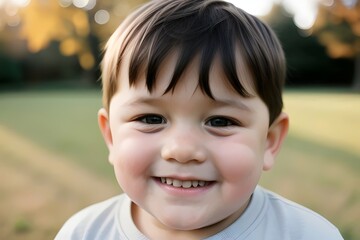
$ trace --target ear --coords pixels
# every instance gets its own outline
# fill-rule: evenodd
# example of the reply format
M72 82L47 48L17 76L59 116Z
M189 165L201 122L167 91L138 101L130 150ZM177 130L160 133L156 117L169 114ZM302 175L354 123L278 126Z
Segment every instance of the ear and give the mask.
M109 150L111 149L113 143L112 140L112 136L109 124L109 120L108 113L104 108L101 108L98 112L98 124L106 144Z
M274 164L275 160L276 157L280 150L284 140L285 140L288 131L289 125L289 118L287 114L282 112L274 122L273 122L268 131L267 139L267 143L264 157L264 161L263 170L266 171L271 169Z

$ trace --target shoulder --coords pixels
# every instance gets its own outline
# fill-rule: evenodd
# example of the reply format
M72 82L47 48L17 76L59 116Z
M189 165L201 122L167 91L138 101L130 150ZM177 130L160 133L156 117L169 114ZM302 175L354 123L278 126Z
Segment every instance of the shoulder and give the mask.
M115 222L116 217L119 209L121 205L125 200L125 195L121 194L123 195L116 196L102 202L97 203L85 208L74 215L69 219L65 223L55 238L55 240L66 239L89 239L85 236L92 236L91 239L100 239L101 233L100 229L105 229L109 230L116 231ZM98 238L94 236L100 235Z
M281 232L285 232L292 237L288 239L305 239L309 240L316 239L339 240L343 239L337 228L326 219L317 213L305 207L280 196L270 191L261 188L258 190L262 191L266 199L267 205L266 212L264 220L268 222L276 222L277 225Z

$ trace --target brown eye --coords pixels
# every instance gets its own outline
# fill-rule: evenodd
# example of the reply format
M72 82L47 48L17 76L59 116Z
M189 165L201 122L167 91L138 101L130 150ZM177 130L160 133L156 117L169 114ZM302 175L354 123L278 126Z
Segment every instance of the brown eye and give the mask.
M164 124L166 123L166 119L159 115L146 115L144 116L143 116L137 119L137 121L144 122L142 123L149 124Z
M225 127L234 125L238 125L235 122L230 119L223 117L214 117L210 119L206 122L206 125L208 125L212 127Z

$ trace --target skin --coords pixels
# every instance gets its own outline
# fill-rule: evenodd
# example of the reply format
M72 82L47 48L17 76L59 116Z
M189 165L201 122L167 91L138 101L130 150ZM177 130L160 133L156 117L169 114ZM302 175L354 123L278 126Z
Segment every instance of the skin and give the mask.
M132 211L133 219L138 228L143 234L152 239L198 239L212 235L224 229L236 220L246 208L263 170L268 170L273 166L275 158L285 137L288 127L288 116L283 112L269 128L269 114L266 106L251 87L251 77L244 72L239 74L253 97L245 98L238 94L226 84L219 59L215 58L210 74L211 89L216 100L214 100L203 94L197 86L198 76L198 60L194 59L182 76L174 92L163 94L171 78L176 61L176 54L172 54L164 62L157 76L156 88L150 94L145 85L144 77L141 77L135 86L129 86L127 76L128 58L122 64L118 90L111 100L109 110L100 109L98 116L99 125L109 150L109 161L113 165L117 180L122 189L133 200ZM184 187L178 187L164 183L160 180L172 182L174 179ZM203 181L205 186L193 187ZM192 187L188 188L189 180Z

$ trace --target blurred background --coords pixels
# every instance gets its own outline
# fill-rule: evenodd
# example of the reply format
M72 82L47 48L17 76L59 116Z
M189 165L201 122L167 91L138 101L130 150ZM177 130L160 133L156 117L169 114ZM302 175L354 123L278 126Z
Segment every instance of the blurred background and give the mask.
M97 127L97 111L101 106L101 93L99 64L102 56L102 50L106 41L125 16L146 0L0 0L0 227L0 239L52 239L66 219L81 208L121 192L114 178L111 167L107 161L107 152ZM273 28L283 44L288 64L287 82L284 96L285 110L291 117L290 133L274 169L262 177L261 184L320 213L340 228L345 239L360 239L360 191L358 186L360 179L360 68L360 3L356 0L233 0L232 3L261 18Z

